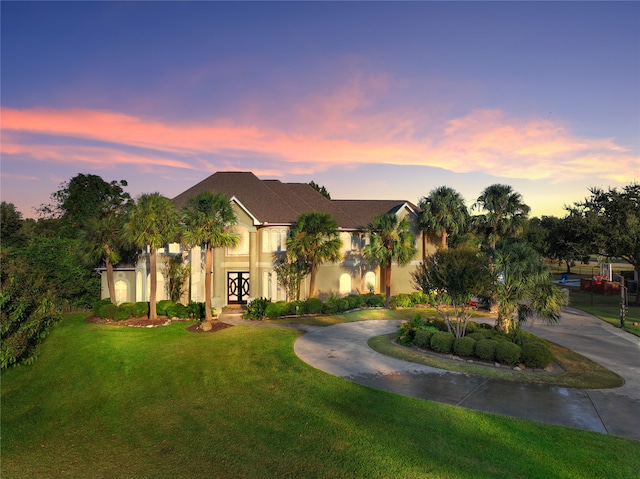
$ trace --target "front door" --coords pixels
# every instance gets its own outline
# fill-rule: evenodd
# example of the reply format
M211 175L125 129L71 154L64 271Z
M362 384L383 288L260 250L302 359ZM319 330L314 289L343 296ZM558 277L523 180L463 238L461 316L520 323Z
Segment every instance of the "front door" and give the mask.
M249 272L228 272L228 304L246 304L249 297Z

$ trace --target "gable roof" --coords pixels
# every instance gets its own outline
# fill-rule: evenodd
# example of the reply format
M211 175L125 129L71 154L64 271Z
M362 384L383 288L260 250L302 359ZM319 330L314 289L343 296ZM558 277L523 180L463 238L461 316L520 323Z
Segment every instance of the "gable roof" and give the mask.
M330 200L306 183L283 183L278 180L261 180L250 172L217 172L175 197L173 201L177 209L186 206L188 199L204 191L221 192L229 198L234 198L254 217L257 224L279 224L288 225L294 223L303 212L322 212L331 214L341 229L364 229L377 215L392 212L397 213L405 204L410 210L419 211L415 206L405 200Z

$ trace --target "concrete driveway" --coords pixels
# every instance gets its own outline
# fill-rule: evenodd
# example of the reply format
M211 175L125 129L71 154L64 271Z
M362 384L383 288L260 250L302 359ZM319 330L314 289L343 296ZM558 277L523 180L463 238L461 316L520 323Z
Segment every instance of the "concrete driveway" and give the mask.
M617 373L625 379L625 385L619 388L603 390L584 390L514 382L445 371L404 361L379 354L368 347L367 340L371 337L396 331L400 321L367 321L341 324L313 330L299 337L294 346L297 355L313 367L360 384L391 392L453 405L547 423L588 430L640 440L640 338L624 332L592 316L577 310L565 308L560 323L553 325L535 323L524 328L539 336L572 349Z

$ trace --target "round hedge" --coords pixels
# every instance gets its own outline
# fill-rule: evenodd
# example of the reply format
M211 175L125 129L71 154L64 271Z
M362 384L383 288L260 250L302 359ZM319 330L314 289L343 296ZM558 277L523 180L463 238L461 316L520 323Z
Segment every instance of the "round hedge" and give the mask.
M479 358L486 361L495 361L495 353L498 342L494 340L490 339L483 339L477 341L475 347L475 355Z
M475 333L467 334L465 336L473 339L476 341L478 341L486 339L484 335L482 333L478 332L473 332Z
M167 309L175 304L173 301L169 300L161 300L156 303L156 311L157 315L162 316L166 316L167 314Z
M521 348L517 345L508 341L497 342L499 343L496 347L495 354L496 359L499 363L509 365L515 365L520 362L521 352Z
M133 316L136 317L141 317L145 316L149 314L149 303L147 302L137 302L134 304L133 311Z
M424 349L430 349L430 340L434 333L433 329L424 329L416 331L414 341L413 339L413 344L418 347Z
M430 346L434 351L442 353L450 353L452 350L453 344L455 337L451 333L443 331L436 331L431 337L430 342Z
M309 314L318 314L322 312L323 307L323 303L321 299L317 298L309 298L303 303L303 307L304 313Z
M465 357L469 357L474 355L476 340L467 336L464 337L456 338L453 344L453 350L456 355Z
M543 369L552 363L554 359L551 350L547 345L540 341L527 341L522 345L521 358L526 367L537 369Z

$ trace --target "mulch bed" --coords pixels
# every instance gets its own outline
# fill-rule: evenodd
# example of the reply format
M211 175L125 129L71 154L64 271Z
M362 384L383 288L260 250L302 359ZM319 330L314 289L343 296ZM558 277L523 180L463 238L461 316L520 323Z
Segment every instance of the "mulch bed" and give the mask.
M120 321L115 321L92 316L85 320L85 322L95 324L104 324L114 326L143 327L149 328L169 325L174 322L185 322L181 320L172 320L167 317L159 317L154 320L150 320L148 317L132 318ZM213 321L211 330L207 331L200 330L200 323L196 323L189 325L186 329L191 332L196 333L209 333L216 332L229 327L234 326L218 321Z

